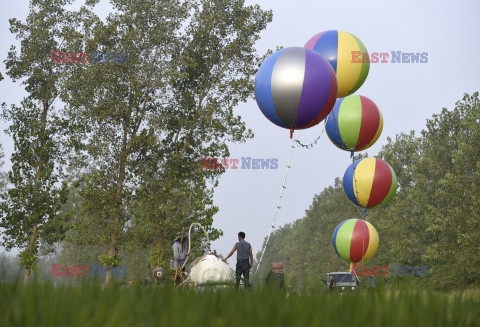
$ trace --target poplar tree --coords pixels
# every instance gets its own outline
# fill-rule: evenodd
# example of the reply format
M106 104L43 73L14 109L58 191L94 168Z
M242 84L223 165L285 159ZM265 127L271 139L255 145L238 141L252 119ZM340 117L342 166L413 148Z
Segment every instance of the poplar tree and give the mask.
M63 229L60 217L60 207L65 198L65 185L63 181L64 148L62 139L65 134L66 122L63 118L61 104L55 103L60 93L58 86L68 74L68 69L63 66L55 66L51 64L51 52L68 46L72 28L72 15L63 8L72 1L62 0L49 1L31 0L30 10L25 22L10 18L10 30L19 42L21 47L12 46L5 61L7 74L13 81L20 81L28 94L19 105L3 106L3 118L10 124L5 133L14 139L14 152L11 157L12 167L8 174L11 185L7 192L2 194L0 206L0 227L4 228L2 240L2 244L8 250L15 248L20 249L20 264L25 270L24 283L28 283L31 273L36 269L39 249L42 245L49 245L62 238Z

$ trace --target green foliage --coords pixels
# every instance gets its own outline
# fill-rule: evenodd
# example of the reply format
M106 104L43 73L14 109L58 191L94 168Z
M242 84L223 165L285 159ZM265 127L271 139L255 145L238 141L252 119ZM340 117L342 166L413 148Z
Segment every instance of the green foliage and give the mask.
M19 265L28 269L36 270L37 266L37 258L36 254L31 252L27 250L25 250L20 253L19 258Z
M149 253L149 261L152 265L156 267L160 267L165 265L165 258L169 256L171 257L170 253L169 253L165 255L164 251L160 251L154 250L152 249Z
M56 286L45 284L32 284L25 288L17 284L0 284L0 326L27 326L33 324L37 326L83 326L87 325L116 326L167 326L179 324L183 326L309 326L418 326L476 326L480 317L478 308L480 301L478 292L467 292L452 294L441 294L418 290L380 291L337 294L318 289L311 292L286 298L275 292L251 292L227 290L208 291L176 290L166 287L127 287L127 289L110 287L102 289L88 285L82 287Z
M120 261L121 260L119 256L113 257L108 254L110 253L105 252L100 255L99 256L100 263L104 266L109 267L116 267Z
M13 45L5 62L8 76L15 81L20 79L29 95L21 101L20 106L3 104L2 118L10 123L5 133L14 139L15 150L11 157L12 168L8 175L12 187L1 194L0 211L0 227L5 229L1 244L9 250L15 247L21 250L21 264L25 264L25 281L27 282L41 246L49 246L63 238L64 231L62 221L61 206L66 198L66 186L63 182L64 148L64 138L67 122L62 118L61 109L55 107L54 102L61 92L57 86L65 75L63 71L52 66L49 61L50 51L60 44L68 45L68 38L65 33L74 22L69 20L70 15L63 7L72 1L32 1L29 13L25 22L10 18L10 30L20 42L19 52Z
M397 174L399 189L394 199L385 207L368 210L366 218L376 227L380 237L380 244L377 252L367 265L383 265L400 264L410 266L422 265L429 266L429 277L415 278L412 282L421 287L431 286L440 289L462 289L468 287L478 287L480 283L478 248L480 229L479 201L480 197L480 152L477 147L480 142L480 105L477 93L465 96L453 110L444 109L427 121L426 128L419 137L413 132L399 135L393 140L388 137L388 142L379 153L379 157L389 163ZM331 236L335 227L343 220L356 217L361 218L361 213L347 198L342 188L341 181L337 179L334 185L315 196L313 203L304 218L282 228L273 235L271 244L267 250L260 276L265 275L271 261L283 261L288 278L296 278L308 283L318 284L328 271L348 270L348 264L337 256L331 244ZM400 278L386 278L384 282L394 285L403 282Z

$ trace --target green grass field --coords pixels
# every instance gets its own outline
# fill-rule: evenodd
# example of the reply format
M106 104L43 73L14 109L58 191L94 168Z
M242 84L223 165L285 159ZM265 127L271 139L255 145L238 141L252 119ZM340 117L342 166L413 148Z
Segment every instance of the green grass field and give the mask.
M71 287L65 286L55 288L50 284L32 284L25 288L18 282L17 284L0 284L0 326L183 326L365 326L480 326L480 294L476 292L467 292L444 294L418 290L407 290L389 291L377 289L371 290L362 290L356 293L332 294L322 290L287 298L274 292L260 291L249 292L228 290L213 292L197 292L193 290L186 290L154 287L150 288L138 287L129 289L109 288L102 289L96 286Z

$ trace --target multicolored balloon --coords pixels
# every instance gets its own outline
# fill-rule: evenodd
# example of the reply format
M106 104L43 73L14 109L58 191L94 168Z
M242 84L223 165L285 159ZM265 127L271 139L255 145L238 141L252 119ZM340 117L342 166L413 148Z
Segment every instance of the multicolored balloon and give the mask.
M373 158L365 158L356 161L347 168L343 178L343 187L345 192L349 199L357 205L367 208L372 208L376 206L385 205L393 198L396 193L397 187L397 180L396 175L392 168L385 162L379 159Z
M361 41L355 36L347 32L336 30L330 30L318 34L312 37L304 46L318 53L328 60L335 71L338 83L338 93L337 97L341 98L353 93L359 89L367 78L370 66L369 62L363 62L363 54L368 55L367 49Z
M366 97L357 95L351 95L337 100L334 107L325 121L326 132L331 141L339 148L348 151L361 151L367 149L375 143L381 134L383 127L383 118L380 111L374 102Z
M334 106L337 94L337 82L334 71L330 65L324 58L313 51L300 47L291 47L279 50L266 59L257 73L255 83L255 94L258 105L265 116L273 123L281 127L291 129L304 129L317 125L328 115Z
M379 243L379 236L374 226L368 222L360 219L348 219L339 224L334 231L332 237L333 246L337 254L346 261L354 263L364 262L370 259L377 251Z

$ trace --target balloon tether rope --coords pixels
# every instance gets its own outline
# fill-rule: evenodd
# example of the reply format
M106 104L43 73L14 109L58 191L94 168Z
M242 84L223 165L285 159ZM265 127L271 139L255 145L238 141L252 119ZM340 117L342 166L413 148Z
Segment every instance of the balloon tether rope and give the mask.
M275 227L275 223L277 215L278 212L281 207L280 206L283 195L284 189L286 188L285 185L289 168L291 168L290 163L292 155L293 150L295 147L295 139L293 139L292 142L291 146L288 160L285 172L284 178L279 197L278 203L276 207L273 219L267 239L263 247L261 255L255 271L254 276L256 275L262 262L263 257L269 242L272 232Z

